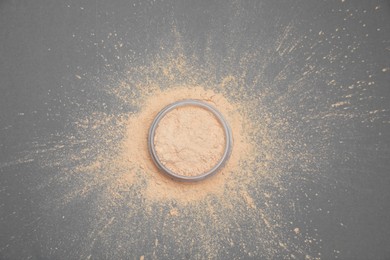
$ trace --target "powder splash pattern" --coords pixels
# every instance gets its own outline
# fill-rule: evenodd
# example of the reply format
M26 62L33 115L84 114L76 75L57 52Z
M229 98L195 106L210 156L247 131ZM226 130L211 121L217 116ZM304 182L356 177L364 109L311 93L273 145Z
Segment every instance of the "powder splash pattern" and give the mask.
M203 54L204 64L186 52L189 43L183 42L175 27L171 35L176 41L174 46L153 57L150 61L138 66L124 62L123 70L114 69L110 63L105 69L106 77L85 75L76 77L92 87L92 93L106 97L109 110L91 106L81 112L73 111L69 132L50 143L45 140L32 144L33 153L26 156L21 163L39 159L42 168L55 173L47 176L44 182L37 185L39 192L52 195L42 199L43 218L37 219L38 229L46 230L38 235L48 249L48 257L62 252L72 257L91 259L96 257L118 259L134 256L143 259L185 258L206 259L284 258L313 259L321 257L320 250L324 241L303 221L294 216L324 209L310 208L289 195L302 192L300 186L313 182L318 188L302 195L310 200L328 189L337 187L336 179L321 174L330 167L329 160L335 156L333 149L335 133L343 122L361 122L368 125L384 119L382 108L372 109L369 104L373 98L363 89L372 83L368 74L344 87L338 83L339 73L324 67L316 67L316 51L304 52L319 45L317 36L294 34L294 23L279 29L280 37L265 50L259 49L235 56L234 46L227 52L232 53L223 63L214 56L209 45ZM234 148L229 162L220 173L205 182L193 184L174 182L159 173L147 153L147 130L154 117L163 106L185 98L196 98L214 105L225 115L233 130ZM332 49L324 56L326 61L343 64L344 60L338 57L340 50ZM294 59L306 60L306 66L299 68L294 67ZM54 224L63 219L68 229L58 230ZM312 88L319 82L327 82L327 88ZM72 251L61 247L64 240L72 245ZM238 43L242 40L232 36L231 47ZM275 75L268 65L281 67ZM326 98L322 91L332 92L331 98ZM251 68L260 68L255 74ZM238 12L235 17L246 16Z
M189 71L195 71L182 55L169 58L170 63L155 61L147 71L153 71L158 67L170 71L177 70L191 80L187 84L180 83L167 88L160 88L161 79L157 77L155 82L140 80L138 84L129 85L125 82L119 83L107 92L140 108L138 113L112 115L96 114L91 125L89 117L87 124L80 120L76 126L80 134L97 137L92 141L102 146L96 155L90 154L97 148L85 146L81 153L65 159L61 158L59 164L69 160L76 162L77 167L64 168L60 178L54 182L66 189L64 196L58 197L56 204L65 208L77 201L89 201L94 197L89 214L93 215L95 220L90 223L90 234L78 251L88 258L92 252L114 258L122 258L133 253L134 245L147 243L151 251L135 253L157 259L166 258L173 255L222 259L229 256L227 252L234 252L251 257L279 258L289 251L298 257L313 258L306 240L314 241L303 234L297 236L288 220L284 218L285 210L278 207L288 191L281 180L285 175L282 168L276 164L284 165L280 158L273 164L274 159L283 154L283 161L296 156L285 148L286 143L270 133L269 126L263 122L270 122L269 114L265 111L260 114L251 112L251 106L257 102L257 97L247 98L242 90L234 90L239 86L237 77L230 76L219 83L197 84L197 75ZM217 175L199 183L178 183L161 174L151 160L147 148L147 139L148 129L155 115L165 106L175 101L189 98L202 100L217 107L231 125L235 147L227 164ZM300 160L307 160L306 166L316 159L311 156L300 154ZM92 155L91 159L79 161L74 159ZM273 119L279 129L283 126L283 122ZM145 238L155 237L154 241L147 242ZM175 244L175 249L166 248L171 244ZM160 76L165 79L167 71ZM130 93L129 98L123 93Z

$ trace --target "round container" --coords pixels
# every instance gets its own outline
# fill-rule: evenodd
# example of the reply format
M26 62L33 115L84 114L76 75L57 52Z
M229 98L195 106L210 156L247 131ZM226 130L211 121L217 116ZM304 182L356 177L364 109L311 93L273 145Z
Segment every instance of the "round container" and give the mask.
M232 147L232 135L231 130L228 124L220 112L212 106L206 103L199 100L187 99L172 103L161 110L157 115L153 121L149 130L148 141L148 148L151 156L154 162L159 169L164 173L176 180L189 182L193 182L202 180L213 175L221 169L229 158L231 153ZM222 156L219 161L215 164L213 168L201 174L194 176L185 176L174 172L162 164L156 152L155 147L154 141L156 128L161 120L166 114L175 109L183 106L194 106L202 108L212 113L219 122L222 127L223 127L225 136L225 148Z

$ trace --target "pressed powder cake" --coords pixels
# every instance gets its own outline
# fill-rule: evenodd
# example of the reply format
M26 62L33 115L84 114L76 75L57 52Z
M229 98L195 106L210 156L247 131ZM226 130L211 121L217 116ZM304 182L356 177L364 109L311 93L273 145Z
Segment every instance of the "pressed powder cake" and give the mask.
M154 142L157 155L163 165L176 174L186 176L198 176L212 169L222 157L225 147L225 135L223 127L214 115L210 112L203 108L194 106L185 106L174 109L164 116L159 123L155 133Z

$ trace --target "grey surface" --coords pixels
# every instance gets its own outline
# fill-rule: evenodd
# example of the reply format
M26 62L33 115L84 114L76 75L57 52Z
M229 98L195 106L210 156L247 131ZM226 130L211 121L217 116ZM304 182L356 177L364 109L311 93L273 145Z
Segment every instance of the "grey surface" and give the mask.
M87 258L89 254L94 259L111 258L96 241L88 241L89 224L95 217L89 209L96 206L92 196L91 201L74 201L64 208L50 211L46 204L52 194L61 193L61 186L53 184L52 188L41 189L40 184L48 176L57 174L57 168L41 168L40 144L49 148L61 143L76 116L93 110L111 112L115 111L128 112L133 107L119 107L100 90L107 77L123 74L127 67L148 64L161 52L174 51L176 38L173 27L180 36L186 57L196 57L196 66L206 64L206 53L210 54L217 67L216 76L242 69L236 63L246 53L261 52L268 63L258 62L247 68L247 83L260 74L263 80L252 91L269 93L263 100L270 111L277 102L284 102L275 115L284 115L300 132L303 139L312 146L308 153L321 154L317 143L327 142L331 155L319 161L317 174L298 184L288 174L286 187L296 207L287 217L316 241L308 245L310 253L324 259L389 259L390 255L390 85L390 6L388 1L126 1L0 1L0 246L0 259L64 259ZM157 258L207 258L208 252L194 252L203 248L175 248L170 244L154 244L155 231L137 229L136 223L131 232L142 238L124 251L130 260L144 254L146 259L153 258L152 252L157 252ZM240 246L224 249L217 252L220 259L266 258L260 249L256 251L256 239L249 228L243 237L247 238L246 248L254 254L249 254ZM302 118L315 118L347 95L351 95L348 106L336 107L340 116L349 109L357 116L351 117L342 116L305 122ZM299 81L309 65L315 66L318 73L313 73L309 78ZM294 248L278 253L275 258L290 258ZM125 238L112 236L112 251ZM288 98L280 99L285 93L294 88ZM331 129L332 135L325 135L322 129ZM275 81L282 72L285 80Z

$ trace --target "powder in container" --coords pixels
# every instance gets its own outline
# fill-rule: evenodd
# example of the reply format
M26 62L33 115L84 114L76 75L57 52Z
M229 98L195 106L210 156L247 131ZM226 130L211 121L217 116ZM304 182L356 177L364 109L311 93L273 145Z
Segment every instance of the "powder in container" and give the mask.
M156 153L161 163L167 168L178 175L187 176L198 176L210 170L216 165L223 155L225 147L225 135L223 127L213 113L201 107L188 105L176 108L166 114L160 121L156 129L154 139L154 144Z

